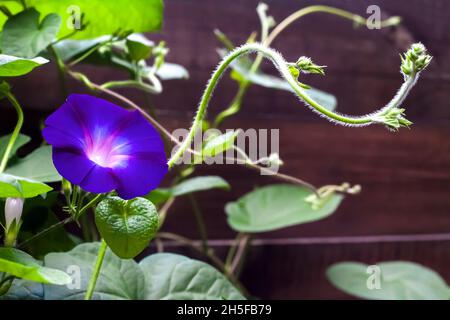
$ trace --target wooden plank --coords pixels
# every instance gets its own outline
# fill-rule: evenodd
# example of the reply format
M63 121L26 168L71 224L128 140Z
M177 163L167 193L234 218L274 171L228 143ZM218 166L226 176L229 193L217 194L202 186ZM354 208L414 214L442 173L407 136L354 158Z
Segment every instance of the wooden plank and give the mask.
M448 138L450 132L449 128L417 127L411 130L402 130L397 133L388 132L383 127L370 127L356 129L334 126L318 121L314 123L300 124L284 120L252 121L252 128L280 128L280 157L285 160L285 166L279 171L297 176L318 185L341 183L345 181L355 184L362 184L363 190L360 195L347 198L338 211L331 218L321 221L264 235L268 237L324 236L423 233L443 232L450 230L450 203L448 195L448 189L450 185L450 142ZM236 199L259 185L278 183L277 180L231 165L217 165L200 167L199 174L218 174L228 180L232 186L231 192L210 192L199 195L212 238L226 238L233 234L225 227L226 219L223 209L225 203ZM196 227L188 203L180 201L168 216L166 227L170 230L196 236ZM247 122L234 121L232 128L246 128Z

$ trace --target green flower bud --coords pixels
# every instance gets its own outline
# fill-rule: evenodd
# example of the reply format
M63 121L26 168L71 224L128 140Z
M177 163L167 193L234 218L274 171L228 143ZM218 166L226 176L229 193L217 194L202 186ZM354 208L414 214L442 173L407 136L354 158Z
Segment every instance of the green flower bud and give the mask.
M7 198L5 204L5 222L6 226L5 233L5 241L4 239L5 246L9 247L14 246L16 242L17 236L19 232L21 224L21 218L23 210L24 200L23 198Z
M409 127L413 123L404 117L404 113L405 109L401 108L393 108L389 110L385 113L385 114L377 116L377 118L373 120L384 124L390 129L394 131L396 131L401 127Z
M324 70L325 66L319 66L312 62L311 58L303 56L299 58L295 64L297 68L300 72L307 73L311 73L316 74L325 75Z
M415 43L417 44L413 44L409 50L401 56L401 71L404 75L408 77L425 69L431 61L432 57L426 53L427 51L424 45L420 43Z

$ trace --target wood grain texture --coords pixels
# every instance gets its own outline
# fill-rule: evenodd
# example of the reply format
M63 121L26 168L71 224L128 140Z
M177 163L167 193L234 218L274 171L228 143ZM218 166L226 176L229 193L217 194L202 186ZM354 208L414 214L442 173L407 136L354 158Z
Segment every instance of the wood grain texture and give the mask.
M336 213L325 220L256 236L262 239L276 242L253 247L241 278L255 296L266 298L349 298L330 286L323 273L334 262L352 260L370 263L388 260L412 260L437 269L450 284L450 241L419 241L415 240L378 242L346 242L347 237L435 234L450 233L450 63L450 1L444 0L363 0L359 1L339 0L316 1L272 0L267 2L273 15L278 22L299 8L313 4L332 5L364 15L369 5L378 4L386 14L403 16L403 25L416 41L423 41L435 58L405 103L408 118L415 123L411 129L392 133L379 126L356 129L339 127L326 122L308 110L292 94L253 86L248 92L241 113L224 123L224 128L280 128L280 155L286 164L280 171L303 178L317 185L347 182L362 184L363 190L360 195L347 198ZM388 102L401 83L398 54L404 49L397 30L376 31L363 28L354 30L349 22L330 16L316 14L306 17L289 28L273 44L288 60L295 60L302 55L309 55L318 63L328 65L326 77L307 77L304 81L338 96L338 110L350 114L365 114ZM242 44L252 31L258 30L259 24L255 10L258 0L232 1L208 0L167 0L164 27L162 33L149 35L154 40L166 40L171 50L167 60L184 65L190 71L190 80L164 82L164 93L151 99L162 122L172 129L189 126L198 101L211 72L219 60L215 51L218 44L212 31L216 28L222 30L237 44ZM205 192L198 195L211 239L232 239L236 234L228 228L223 208L226 202L234 200L258 186L274 183L274 179L234 166L203 166L197 174L217 174L230 181L232 191ZM13 82L13 89L26 108L25 132L34 136L34 147L40 143L39 122L64 99L58 91L56 67L50 65ZM189 201L181 198L170 211L164 229L192 238L199 238ZM236 92L236 84L225 75L214 96L209 113L211 117L227 106ZM121 72L83 65L82 70L99 82L124 77ZM14 114L3 99L1 103L0 132L7 133L14 127ZM337 240L332 244L282 244L289 239L318 238ZM144 106L145 100L142 94L126 89L125 94ZM71 92L85 91L81 87L70 81ZM265 62L263 69L274 74L274 67ZM181 247L172 250L193 254Z

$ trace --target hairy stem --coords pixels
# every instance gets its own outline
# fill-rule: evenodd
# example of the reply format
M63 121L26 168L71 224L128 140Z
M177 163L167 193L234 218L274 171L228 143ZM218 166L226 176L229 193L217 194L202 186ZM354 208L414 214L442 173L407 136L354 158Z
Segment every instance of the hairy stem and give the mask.
M418 73L411 76L411 80L405 82L393 102L373 113L355 117L334 112L329 110L311 98L289 71L288 64L278 52L272 49L258 43L250 43L237 48L224 57L213 74L202 96L194 121L188 134L178 149L167 162L170 169L182 156L192 143L196 133L205 117L208 106L213 92L221 77L232 61L243 55L256 52L261 54L272 62L278 70L281 76L288 82L296 96L300 99L315 112L331 121L342 125L355 126L365 126L373 123L377 123L377 117L383 114L396 106L396 101L402 101L414 84L417 77Z
M279 34L294 22L309 14L316 13L325 13L338 16L345 19L348 19L359 25L363 25L367 22L366 18L356 14L333 7L320 5L314 5L299 10L291 14L273 29L271 33L267 35L268 31L267 18L261 15L261 13L258 9L258 15L260 16L261 26L261 43L268 48L279 35ZM223 120L239 111L244 96L250 86L251 82L250 80L245 80L240 84L238 92L229 107L218 114L215 120L215 125L218 126ZM259 53L250 68L249 73L250 76L258 71L265 55ZM392 17L380 22L380 27L383 28L398 24L400 20L398 17ZM226 45L228 50L231 50L234 46L224 34L218 34L221 41Z
M0 174L4 172L6 168L8 161L15 143L19 135L24 121L24 117L22 109L20 105L14 96L11 92L8 91L3 93L15 109L17 113L18 119L15 127L11 135L10 139L3 155L0 165Z

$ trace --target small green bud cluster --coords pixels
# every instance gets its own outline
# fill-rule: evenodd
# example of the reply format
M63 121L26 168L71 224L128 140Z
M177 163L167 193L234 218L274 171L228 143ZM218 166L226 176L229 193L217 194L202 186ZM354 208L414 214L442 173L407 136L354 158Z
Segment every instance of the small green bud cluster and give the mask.
M407 52L400 56L401 58L401 69L402 73L406 76L411 76L416 73L421 71L426 68L432 59L431 55L428 55L425 46L421 43L414 43L411 47Z
M295 78L300 86L305 89L310 89L310 86L300 82L298 80L300 73L301 72L307 74L316 74L325 75L324 68L326 67L317 65L312 62L311 58L303 56L298 59L296 63L289 63L287 64L289 71L294 78Z
M303 56L299 58L295 64L297 68L300 72L316 74L325 75L324 68L327 66L319 66L312 62L311 58Z
M401 108L395 108L397 107L390 109L384 114L378 116L376 117L378 118L373 120L384 124L390 129L394 131L396 131L401 127L409 127L413 123L404 117L404 113L405 109Z

